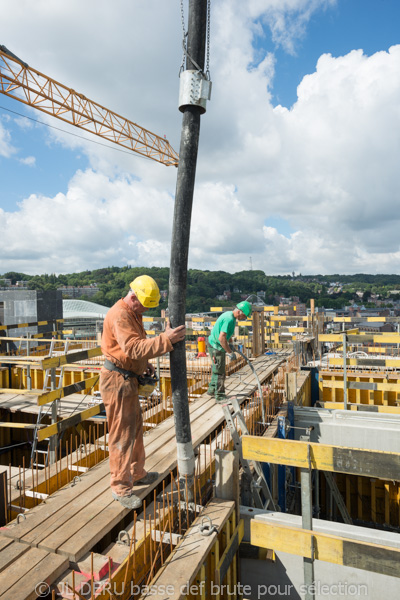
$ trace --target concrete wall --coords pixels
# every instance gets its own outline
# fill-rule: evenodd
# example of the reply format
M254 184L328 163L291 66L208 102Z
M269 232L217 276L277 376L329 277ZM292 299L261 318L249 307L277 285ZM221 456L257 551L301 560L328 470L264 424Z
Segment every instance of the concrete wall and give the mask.
M384 451L399 452L400 446L400 415L356 411L350 411L316 408L307 408L295 407L294 413L295 419L295 427L304 429L294 429L295 440L305 434L305 428L313 426L309 441L332 445Z
M316 591L315 600L331 599L366 598L373 600L381 600L385 598L398 598L400 594L400 578L381 575L362 570L316 560L314 564ZM252 600L283 597L298 600L304 598L304 578L302 557L280 552L276 552L274 560L259 560L251 558L241 559L241 567L240 580L241 584L250 586L250 593L246 596ZM356 540L388 546L400 549L400 535L393 533L327 521L313 519L313 530L320 532ZM244 541L250 541L250 522L251 518L269 523L301 528L301 517L299 516L241 507L241 516L245 521L245 534Z

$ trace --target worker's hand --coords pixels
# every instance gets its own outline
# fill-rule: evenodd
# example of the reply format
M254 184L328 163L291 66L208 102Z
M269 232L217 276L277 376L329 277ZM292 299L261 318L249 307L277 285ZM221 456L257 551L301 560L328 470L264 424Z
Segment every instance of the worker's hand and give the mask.
M229 355L230 360L236 360L236 356L235 352L233 352L230 354Z
M184 325L179 326L175 328L171 328L170 325L169 320L166 325L165 333L173 345L174 344L185 339L186 333L186 329Z
M148 361L147 366L145 372L146 375L153 376L155 373L155 367L149 362Z

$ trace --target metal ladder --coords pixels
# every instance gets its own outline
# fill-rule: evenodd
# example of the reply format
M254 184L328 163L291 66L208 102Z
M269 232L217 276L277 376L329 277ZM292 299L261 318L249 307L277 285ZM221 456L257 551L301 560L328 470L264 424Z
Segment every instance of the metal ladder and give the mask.
M331 490L343 519L344 523L349 524L353 524L353 521L348 511L345 503L335 480L331 472L327 471L324 471L325 478Z
M249 435L245 420L238 401L237 397L229 397L221 406L236 450L238 451L240 464L250 481L251 489L255 507L262 509L277 510L271 494L270 490L259 462L252 460L243 459L241 436L236 428L235 419L238 421L242 435ZM230 406L234 407L232 413ZM254 472L252 471L253 466Z
M47 442L47 449L42 449L38 448L38 444L37 433L42 420L53 409L51 404L47 406L40 405L34 431L30 463L38 467L44 467L48 465L50 439L46 438L42 441ZM51 376L52 368L46 369L43 384L43 392L50 391L53 389L58 389L62 387L64 367L63 365L60 369L57 382L57 375L55 374L53 382ZM53 357L55 344L58 340L53 338L51 342L48 356L49 358ZM38 458L38 463L35 462L36 453L41 455L43 458L43 462L39 463L39 455ZM69 340L67 340L64 348L64 352L67 353L69 345ZM53 401L58 403L58 400Z

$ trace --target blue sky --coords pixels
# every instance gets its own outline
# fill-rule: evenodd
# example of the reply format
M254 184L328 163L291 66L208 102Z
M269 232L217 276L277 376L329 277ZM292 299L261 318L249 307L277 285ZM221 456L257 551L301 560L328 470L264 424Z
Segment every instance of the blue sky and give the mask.
M270 273L303 272L397 272L400 256L398 237L399 144L400 62L400 2L394 0L260 0L213 0L211 24L211 75L214 90L202 122L189 261L191 267L234 271L247 268L251 255L253 267ZM92 139L91 143L25 119L0 107L0 226L4 236L0 246L0 273L11 270L33 273L76 271L115 264L168 266L176 170L100 146L103 140L74 129L75 134ZM35 68L160 135L166 134L176 151L179 147L181 116L177 109L178 73L181 57L179 3L133 0L102 0L18 1L1 0L0 42ZM0 94L0 106L63 129L67 125ZM151 44L148 37L149 22L153 29ZM96 9L96 28L90 25Z
M67 191L68 182L78 168L85 168L88 163L87 158L81 153L67 151L49 137L48 126L34 122L43 120L40 111L30 110L21 103L4 95L0 95L0 118L12 118L7 123L7 128L11 131L12 143L16 150L16 156L6 160L0 158L0 164L4 172L0 194L0 206L5 210L14 210L17 206L27 195L34 194L54 195L59 191L63 192ZM35 163L31 166L21 163L20 160L35 156ZM54 119L52 124L57 127L64 128L62 123ZM18 118L18 124L13 121Z
M272 91L274 102L290 107L297 99L297 86L305 75L314 71L318 58L324 53L330 53L334 56L340 56L346 54L352 50L361 48L369 55L399 43L400 15L400 2L393 0L338 0L337 5L327 9L321 8L311 19L307 26L304 37L296 45L296 50L293 56L281 48L275 48L272 41L268 41L268 31L260 41L260 45L274 52L276 59L276 68Z

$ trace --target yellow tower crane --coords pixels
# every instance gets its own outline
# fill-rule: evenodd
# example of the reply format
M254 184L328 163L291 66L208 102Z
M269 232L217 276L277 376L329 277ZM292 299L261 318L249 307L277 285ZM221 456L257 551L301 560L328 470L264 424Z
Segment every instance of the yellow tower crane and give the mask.
M78 93L24 63L4 46L0 45L0 92L3 94L100 137L139 154L168 166L177 166L179 157L167 140L145 129L140 126Z

